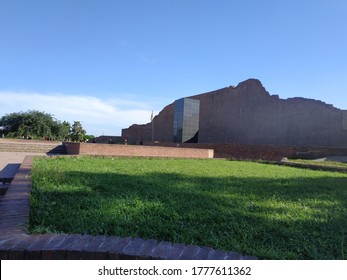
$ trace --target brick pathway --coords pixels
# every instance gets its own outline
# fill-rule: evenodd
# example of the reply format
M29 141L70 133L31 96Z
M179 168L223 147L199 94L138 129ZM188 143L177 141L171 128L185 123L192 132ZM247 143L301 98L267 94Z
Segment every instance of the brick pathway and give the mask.
M42 234L28 235L27 230L30 210L29 197L31 186L30 174L32 163L32 157L29 156L24 159L16 175L3 198L0 202L0 259L95 259L105 260L108 259L148 259L187 260L191 259L198 260L254 260L258 258L250 256L246 256L233 252L225 252L208 247L200 247L192 245L176 244L170 242L153 240L154 239L146 240L139 238L108 236L97 236L74 234Z

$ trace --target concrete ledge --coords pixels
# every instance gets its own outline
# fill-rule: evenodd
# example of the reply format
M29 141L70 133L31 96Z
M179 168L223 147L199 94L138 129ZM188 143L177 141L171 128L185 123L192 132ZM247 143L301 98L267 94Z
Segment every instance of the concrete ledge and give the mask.
M30 210L29 199L31 188L31 180L30 173L32 165L32 156L26 156L6 194L0 202L0 259L4 260L9 259L42 259L67 260L65 259L78 260L86 259L93 260L113 260L118 259L149 260L153 259L158 260L188 260L192 259L199 260L255 260L258 258L251 256L247 256L234 252L225 252L208 247L201 247L193 245L177 244L165 241L147 240L140 238L108 236L97 236L74 234L39 234L29 235L27 231Z

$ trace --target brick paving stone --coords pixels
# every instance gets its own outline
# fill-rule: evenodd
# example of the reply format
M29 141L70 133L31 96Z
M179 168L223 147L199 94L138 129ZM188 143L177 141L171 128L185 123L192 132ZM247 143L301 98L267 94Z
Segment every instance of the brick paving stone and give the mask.
M2 248L0 246L0 260L7 260L8 258L8 247Z
M6 192L8 188L8 186L4 185L0 185L0 194L1 196L5 195Z
M36 241L31 244L26 250L25 255L25 259L32 260L42 259L42 248L48 244L50 242L54 235L52 234L34 234L36 235L32 235L32 237L36 237Z
M2 219L9 218L17 216L24 216L22 215L28 216L28 210L30 209L25 209L22 204L19 204L17 207L19 208L12 207L12 206L7 209L4 209L4 208L0 210L0 214L2 218Z
M138 258L139 254L139 252L144 245L146 241L144 239L140 238L134 238L136 239L132 239L130 243L125 247L121 253L122 253L122 255L131 257L133 256L136 258Z
M66 256L67 248L80 239L82 235L74 234L70 234L72 235L69 235L64 239L60 245L58 245L54 251L53 255L53 259L58 260L62 260L66 259Z
M226 259L229 260L242 260L243 258L244 257L240 254L235 252L229 252L229 253Z
M247 256L243 256L243 260L258 260L258 258L254 256L250 256L246 255Z
M44 260L52 260L54 257L54 252L64 241L69 235L67 234L49 234L50 238L49 241L44 244L43 245L41 248L33 248L33 250L41 250L41 258ZM47 235L49 235L48 234L44 234Z
M190 260L194 258L194 256L198 254L200 250L200 247L193 245L189 245L185 247L182 253L179 257L180 260Z
M28 237L27 235L14 235L13 238L9 238L0 243L0 259L4 260L7 259L8 259L8 253L10 248L16 245Z
M26 222L28 218L28 216L17 216L13 217L2 217L1 229L2 228L9 228L7 227L12 226L14 227L18 225L22 225L26 224Z
M220 250L214 250L209 256L209 260L223 260L227 259L228 255L229 254Z
M139 259L146 259L151 258L153 250L157 247L158 243L158 241L153 239L148 239L150 240L146 240L142 247L139 249L138 254Z
M166 256L169 255L170 252L173 244L170 242L165 241L161 241L153 251L151 255L154 259L165 259Z
M94 236L92 240L87 244L84 247L82 251L82 259L88 260L92 260L95 259L95 253L100 246L106 239L108 237L104 236Z
M83 235L79 240L71 245L71 246L67 248L67 252L66 259L71 260L78 260L82 258L82 251L85 246L93 239L93 236L89 235Z
M130 237L124 237L126 238L121 238L116 242L113 243L110 247L108 251L108 258L111 259L115 260L120 259L129 259L127 258L134 259L127 256L123 255L123 250L130 244L133 239Z
M20 260L25 259L25 252L30 246L31 245L39 241L42 236L38 235L34 235L32 236L28 235L27 238L24 239L20 242L10 248L9 249L8 259L17 260L22 259Z
M28 217L16 217L11 220L12 219L3 219L1 224L0 225L0 229L4 229L3 230L7 229L11 229L11 227L14 231L17 230L17 232L20 228L23 233L26 233L27 223Z
M10 230L4 230L6 231L1 230L0 233L0 244L5 242L9 240L10 239L12 239L17 238L17 234L13 234L13 230L12 229Z
M214 251L213 248L209 247L200 247L200 251L191 258L194 260L208 260L209 255Z
M1 202L0 210L2 214L6 215L5 214L11 211L18 212L18 211L23 212L29 210L29 201L28 203L27 199L21 200L13 200L6 195L8 194L6 194Z
M95 253L95 259L98 260L104 260L108 259L108 253L111 246L116 243L121 239L120 237L110 236L108 237L107 237L105 241L100 245Z
M170 252L166 255L165 259L168 260L178 260L186 246L186 245L178 243L174 243L171 248Z
M0 238L0 246L6 246L10 247L15 245L25 239L29 237L28 236L27 234L8 234L6 235L1 235Z

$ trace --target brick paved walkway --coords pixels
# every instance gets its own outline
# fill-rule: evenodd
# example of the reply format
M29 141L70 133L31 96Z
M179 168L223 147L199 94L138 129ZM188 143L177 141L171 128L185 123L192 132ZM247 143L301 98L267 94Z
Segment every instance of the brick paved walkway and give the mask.
M16 175L3 198L0 202L0 259L98 259L102 260L111 259L148 259L187 260L191 259L200 260L253 260L258 258L250 256L246 256L233 252L225 252L208 247L200 247L192 245L179 244L163 241L151 240L146 240L139 238L108 236L97 236L74 234L41 234L29 235L27 231L30 209L29 198L31 187L30 175L32 164L32 157L25 157Z

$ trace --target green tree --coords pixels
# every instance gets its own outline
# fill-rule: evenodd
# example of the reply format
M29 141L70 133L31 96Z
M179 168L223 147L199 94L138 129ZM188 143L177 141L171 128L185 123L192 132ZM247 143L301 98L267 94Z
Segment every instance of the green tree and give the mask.
M4 116L0 119L0 126L2 127L2 131L5 135L14 137L37 138L43 138L41 137L53 138L54 136L52 133L52 128L56 122L52 115L46 113L33 110L33 111L22 112L16 113L8 114Z
M34 110L31 111L15 113L8 114L0 118L0 133L5 135L6 137L21 138L28 138L39 139L46 138L58 140L69 140L70 136L70 131L72 134L72 129L70 123L66 121L61 122L57 120L50 114ZM80 134L85 135L85 130L78 129L78 125L75 125L74 132L74 137L78 139Z
M84 140L84 137L86 133L86 131L84 130L80 121L74 121L74 122L71 128L71 132L70 136L72 141L74 141L78 142Z
M11 134L10 137L13 137L17 133L21 124L23 118L21 114L22 113L14 113L3 116L0 120L0 122L1 132L5 134L6 135Z
M52 132L56 139L60 140L65 141L69 140L70 136L70 132L71 126L69 122L65 121L62 122L58 121L54 123L51 128Z
M83 140L87 142L91 142L95 137L94 135L86 135L88 134L84 135L84 136Z

